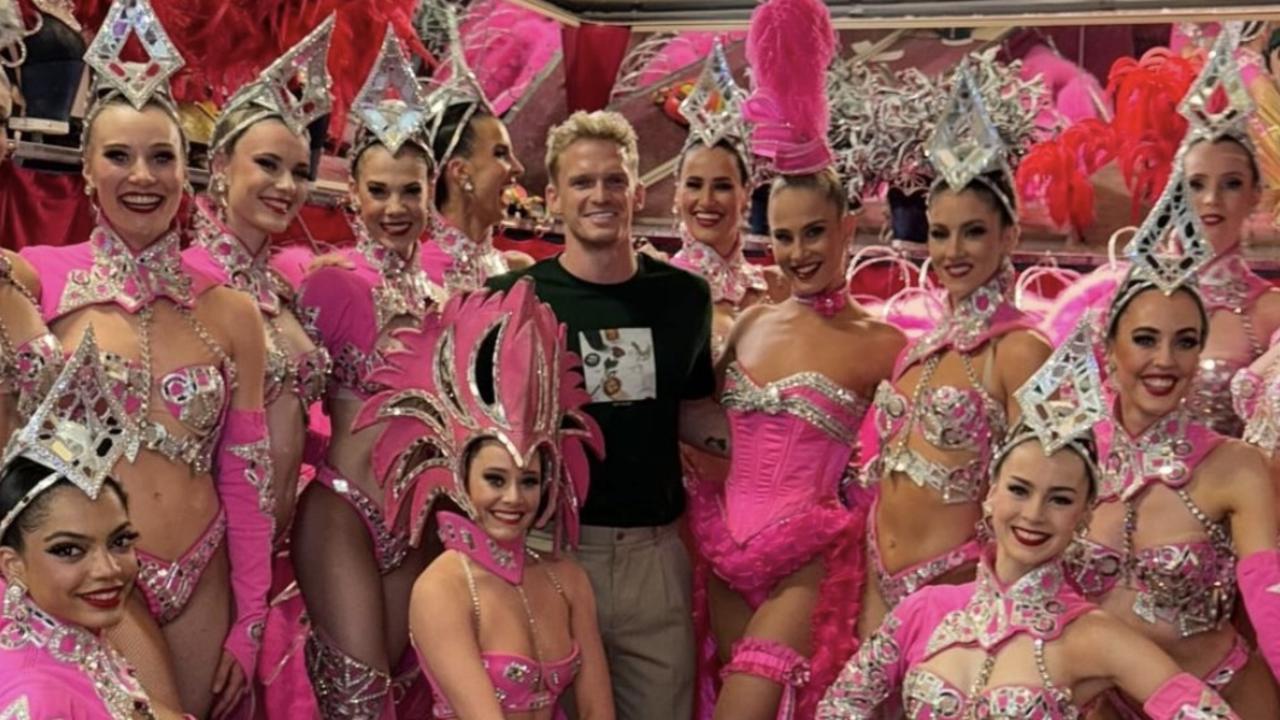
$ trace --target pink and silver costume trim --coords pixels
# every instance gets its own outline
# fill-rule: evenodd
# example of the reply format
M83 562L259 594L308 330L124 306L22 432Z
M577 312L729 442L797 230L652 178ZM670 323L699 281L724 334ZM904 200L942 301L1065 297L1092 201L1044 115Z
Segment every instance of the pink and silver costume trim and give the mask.
M325 720L394 720L395 714L391 696L392 680L390 674L366 664L344 653L338 645L328 640L318 628L313 627L305 648L307 670L315 692L321 716Z
M765 294L769 289L761 268L748 262L743 255L741 239L736 243L727 257L721 256L713 247L691 237L682 223L680 229L682 248L671 259L671 264L696 274L705 279L711 287L712 302L726 302L739 309L749 293Z
M220 508L209 526L195 543L178 559L170 562L137 550L139 570L136 587L144 599L152 616L160 627L168 624L182 614L199 584L205 570L225 540L227 528L226 513Z
M408 533L402 529L394 527L383 513L379 502L362 491L358 485L343 478L327 464L317 468L315 481L333 492L349 504L366 527L380 574L386 575L396 569L405 561L409 548Z
M441 214L432 211L427 236L423 243L421 260L425 271L433 284L433 291L443 287L443 293L436 292L436 300L440 301L456 293L473 291L483 288L488 278L503 274L510 270L504 254L494 247L491 235L478 242L473 240Z

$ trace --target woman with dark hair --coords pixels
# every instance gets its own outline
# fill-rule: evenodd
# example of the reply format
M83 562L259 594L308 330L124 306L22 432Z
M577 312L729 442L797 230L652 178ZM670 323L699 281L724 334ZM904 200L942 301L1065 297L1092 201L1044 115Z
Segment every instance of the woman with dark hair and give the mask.
M376 433L354 430L352 423L363 401L382 388L372 375L394 343L393 329L421 326L437 295L420 264L420 238L429 218L432 161L428 144L420 131L423 106L411 68L395 33L388 27L378 61L353 106L358 129L351 157L351 197L356 246L342 252L343 262L315 268L300 285L297 311L318 345L326 348L333 359L333 369L324 402L335 432L315 478L301 493L292 533L293 566L312 626L305 650L308 669L323 718L396 718L395 700L405 699L404 690L419 679L418 665L409 645L407 611L412 584L427 563L426 550L410 548L401 518L387 513L369 463Z
M134 421L117 402L99 402L98 378L105 373L91 329L59 378L54 393L42 401L35 414L8 447L0 474L0 568L5 584L3 607L0 611L0 717L134 720L138 718L178 718L178 713L150 701L131 667L103 634L124 620L126 603L138 577L139 563L134 544L139 536L130 522L125 494L111 474L126 454L129 434L138 432Z
M1014 271L1009 257L1019 238L1018 217L1006 155L1010 152L989 120L971 128L973 136L964 135L968 117L988 117L971 65L958 69L952 96L934 131L929 157L938 176L928 194L929 261L947 296L947 312L937 326L913 342L898 359L890 381L880 385L875 394L875 422L879 437L879 454L863 468L863 482L878 489L868 520L867 549L874 581L866 583L859 634L866 638L898 603L925 585L968 581L981 552L973 531L988 484L990 459L1019 413L1012 394L1049 355L1050 348L1034 329L1034 321L1012 305ZM946 144L975 143L971 156L960 156Z
M270 459L263 408L264 332L258 310L245 294L222 286L182 260L176 216L187 188L187 148L166 83L183 63L145 0L113 3L85 59L97 71L94 98L85 119L82 151L86 189L98 210L98 221L86 242L61 247L29 246L22 254L37 270L43 318L67 350L76 349L89 329L95 331L106 370L101 389L137 418L137 432L130 437L129 462L119 464L114 475L132 496L139 531L137 591L125 600L124 620L108 632L111 640L129 659L153 700L214 719L249 710L246 690L255 670L270 581L272 518L268 509ZM119 55L136 33L150 56L147 63L126 62Z
M851 659L825 696L816 717L822 720L869 720L882 717L887 709L901 709L909 720L994 717L1075 720L1106 690L1118 687L1142 701L1145 716L1154 720L1237 719L1225 702L1196 677L1186 673L1150 639L1088 602L1070 583L1063 557L1078 531L1088 524L1098 490L1095 445L1091 429L1105 414L1090 325L1082 325L1017 395L1023 418L991 460L992 481L984 505L984 522L995 539L978 566L976 582L956 586L936 585L921 589L897 605Z
M1272 676L1231 621L1239 595L1256 631L1260 651L1273 668L1280 667L1279 604L1267 589L1280 581L1273 488L1265 461L1256 449L1216 433L1184 401L1211 333L1205 304L1194 285L1196 271L1212 258L1205 233L1190 204L1194 191L1178 172L1134 239L1133 266L1111 304L1105 326L1108 381L1115 393L1111 446L1101 473L1098 504L1068 563L1082 592L1123 623L1159 645L1184 670L1200 678L1223 695L1243 719L1272 717L1278 701ZM1112 695L1112 704L1120 717L1141 717L1129 693ZM1176 233L1184 252L1174 257L1158 254L1169 233Z
M579 509L588 492L587 451L602 455L604 438L582 406L590 398L582 388L578 358L567 351L564 332L548 306L538 302L531 282L521 280L509 291L456 296L421 329L396 334L402 348L388 355L388 366L373 376L387 388L366 403L356 424L379 434L372 461L393 513L407 507L416 546L428 527L436 529L445 549L415 582L409 609L413 643L434 693L434 718L565 718L557 700L571 692L579 719L610 720L615 716L608 668L597 624L594 595L584 569L560 548L577 546ZM557 543L552 554L542 556L526 548L528 530L551 523Z
M447 79L432 92L448 103L440 114L429 121L428 131L436 172L434 200L427 239L423 246L422 263L430 278L449 294L480 289L488 278L513 269L509 259L516 260L516 269L533 264L523 253L504 254L493 246L493 232L506 215L507 192L515 187L525 168L517 158L506 125L493 113L484 91L463 57L460 46L448 49ZM446 10L449 22L456 22L451 10Z

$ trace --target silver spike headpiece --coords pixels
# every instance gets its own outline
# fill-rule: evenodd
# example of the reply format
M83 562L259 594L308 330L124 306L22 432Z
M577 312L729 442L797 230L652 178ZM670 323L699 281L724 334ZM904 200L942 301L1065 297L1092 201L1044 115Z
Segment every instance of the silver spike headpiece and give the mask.
M1012 176L1007 157L1009 150L991 117L970 64L967 58L957 71L951 96L943 113L925 146L925 155L938 174L935 186L944 182L955 192L960 192L975 181L981 182L996 195L1012 217L1017 217L1016 207L1005 191L986 180L985 174L997 171L1003 172L1007 178Z
M494 114L481 83L466 61L456 7L446 0L424 0L421 11L426 24L435 26L447 44L440 66L435 71L440 80L432 83L433 87L427 98L428 116L426 128L427 136L433 148L439 146L446 111L453 106L464 105L465 109L443 145L444 149L435 159L438 167L443 167L451 158L471 118L479 111Z
M750 176L752 172L752 156L749 146L750 127L742 115L742 106L746 96L735 80L721 40L717 38L703 65L701 73L691 92L680 104L679 111L689 124L689 131L684 148L684 152L697 144L709 148L726 141L739 156Z
M1204 67L1177 109L1189 122L1188 141L1201 140L1213 141L1225 137L1229 137L1242 143L1252 153L1253 145L1249 136L1248 123L1256 108L1242 75L1235 54L1239 41L1242 23L1230 22L1224 24L1208 54ZM1226 103L1222 109L1215 111L1211 109L1219 90L1224 94Z
M114 0L97 34L84 55L84 60L95 72L95 89L100 95L95 105L100 107L104 100L116 95L125 98L135 109L140 110L153 100L158 100L173 111L168 80L185 65L185 61L166 33L148 0ZM131 35L136 37L148 56L145 62L124 61L121 55Z
M218 128L215 133L216 141L209 151L214 152L244 129L265 118L279 118L294 134L303 135L313 121L329 112L332 105L330 92L331 80L327 68L327 56L335 24L335 15L330 16L298 43L259 74L258 78L235 93L223 109L218 124L244 108L253 108L256 112L247 112L234 127Z
M94 333L89 329L50 390L24 427L12 436L4 454L4 465L8 466L15 458L26 458L52 469L51 474L36 484L0 521L0 537L26 508L63 477L92 499L97 498L105 482L121 459L133 460L138 450L139 430L121 400L109 391L113 383L101 362Z
M1097 480L1096 449L1092 428L1108 416L1102 389L1103 384L1095 348L1096 313L1090 310L1080 321L1065 341L1059 345L1045 362L1014 394L1021 411L1020 420L1010 432L990 467L998 468L1003 458L1015 447L1031 439L1039 441L1045 455L1049 456L1064 448L1070 449L1083 459L1091 477Z
M356 157L375 142L382 144L394 155L407 142L412 142L430 154L430 143L423 135L426 109L421 89L403 47L392 26L388 24L380 53L363 86L352 105L352 114L359 124L358 139L351 157Z
M1108 329L1115 323L1117 311L1125 307L1134 296L1154 287L1167 296L1184 287L1195 289L1197 273L1213 260L1214 252L1206 237L1204 227L1190 203L1182 162L1189 144L1185 140L1173 163L1174 170L1163 192L1126 248L1125 254L1131 266L1112 303L1107 322Z

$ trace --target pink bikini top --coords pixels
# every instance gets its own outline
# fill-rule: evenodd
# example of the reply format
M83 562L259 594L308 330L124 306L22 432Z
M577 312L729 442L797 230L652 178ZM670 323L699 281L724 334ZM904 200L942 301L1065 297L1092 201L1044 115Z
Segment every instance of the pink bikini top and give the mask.
M198 296L219 283L197 267L184 260L175 231L163 236L136 254L107 225L97 225L86 243L64 247L32 246L24 249L24 255L38 271L42 288L42 310L47 322L88 306L112 304L131 314L143 314L160 298L172 303L199 339L218 360L217 364L194 364L172 370L158 378L149 377L144 360L130 360L114 353L104 352L102 358L108 377L108 387L99 389L119 399L130 413L140 412L154 394L190 434L177 435L161 424L145 418L139 423L141 446L191 467L196 474L208 473L235 382L235 365L191 311ZM142 333L153 332L153 328L143 327Z
M431 282L448 295L476 290L483 287L488 278L508 272L509 267L504 255L494 247L491 237L477 243L439 213L432 212L429 226L421 253L422 266ZM436 297L437 301L443 301L444 297Z
M380 342L389 323L397 317L409 317L420 323L433 306L432 287L417 257L406 259L363 234L355 247L341 252L354 267L325 266L309 273L299 291L296 313L312 340L332 357L332 390L347 388L364 400L383 388L369 381L368 376L384 362Z
M1068 689L1055 685L1044 661L1045 644L1058 638L1073 620L1097 608L1083 599L1067 582L1062 564L1055 560L1038 567L1007 587L995 576L989 554L978 567L976 581L960 586L929 586L910 596L894 610L846 666L824 700L817 716L824 718L868 719L879 716L878 710L893 703L899 692L909 720L941 720L945 718L1014 718L1034 720L1074 720L1081 716ZM1041 684L1012 684L989 686L987 681L995 659L1008 642L1018 636L1031 637ZM925 666L931 659L952 648L971 648L984 651L987 657L972 688L962 688Z
M727 257L722 257L714 248L691 237L685 227L681 224L682 249L671 258L671 264L703 277L710 285L713 303L726 302L738 308L750 292L767 293L768 287L762 269L750 263L744 257L740 239Z
M572 684L581 666L580 646L575 640L569 655L556 661L544 662L519 654L483 651L481 660L504 712L513 713L531 712L551 707ZM446 548L458 552L466 575L478 634L480 619L480 600L470 563L475 562L508 582L519 584L523 577L524 549L520 544L505 545L497 542L471 521L454 513L442 511L436 514L440 536ZM433 716L442 719L457 717L423 660L419 662L433 690ZM561 598L568 604L568 599L557 577L549 567L543 566Z
M19 418L25 419L34 411L56 379L62 367L62 353L60 344L55 336L47 331L15 344L6 325L0 319L0 392L10 392L15 395ZM29 295L25 288L12 277L10 259L0 253L0 283L7 283L17 292L27 298L35 311L39 311L38 301Z
M947 504L978 502L985 492L990 457L1007 430L1005 407L987 392L969 358L985 344L1013 331L1034 329L1031 318L1015 308L1009 297L1010 271L999 271L993 279L953 306L948 316L933 330L906 347L898 359L892 380L880 383L874 398L874 419L880 442L880 454L869 462L863 477L864 484L874 484L891 472L903 473L918 486L933 488ZM968 386L929 385L931 379L946 350L957 350L970 380ZM910 446L918 427L920 438L940 451L968 451L975 457L954 467L932 460ZM925 365L910 398L897 387L907 370L921 363Z
M197 199L197 210L194 214L193 245L183 252L183 262L222 284L244 292L254 299L264 319L270 341L268 345L264 394L266 404L271 404L285 391L295 394L306 407L322 396L331 365L328 351L321 346L292 357L286 352L276 319L288 304L281 298L291 298L294 292L269 266L269 245L265 243L256 255L250 253L241 241L222 221L208 197Z
M734 449L725 488L726 522L731 535L742 544L766 528L838 496L839 485L853 453L856 436L870 402L816 372L802 372L762 385L757 384L736 361L727 369L726 386L721 399L730 423Z
M1124 523L1125 546L1133 549L1133 537L1140 521L1134 501L1153 485L1162 484L1173 490L1206 532L1207 540L1166 544L1133 550L1127 553L1086 538L1077 542L1067 554L1067 563L1075 583L1089 597L1104 597L1122 581L1136 592L1132 611L1149 623L1166 622L1175 626L1183 638L1219 627L1231 617L1236 593L1234 545L1224 523L1212 521L1194 502L1185 488L1199 463L1226 439L1192 417L1189 411L1180 410L1160 420L1136 439L1117 425L1113 430L1113 445L1102 468L1101 502L1124 502L1127 511Z

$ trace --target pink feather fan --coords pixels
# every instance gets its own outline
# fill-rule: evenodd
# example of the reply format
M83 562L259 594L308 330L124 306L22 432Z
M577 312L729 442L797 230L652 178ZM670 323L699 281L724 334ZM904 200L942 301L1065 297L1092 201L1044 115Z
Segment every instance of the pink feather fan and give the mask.
M827 143L829 111L826 89L826 72L836 54L837 40L828 8L818 0L769 0L754 11L747 40L746 54L752 70L755 91L745 104L744 115L753 125L752 150L769 161L774 171L786 174L804 174L822 170L832 164L832 155Z

